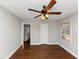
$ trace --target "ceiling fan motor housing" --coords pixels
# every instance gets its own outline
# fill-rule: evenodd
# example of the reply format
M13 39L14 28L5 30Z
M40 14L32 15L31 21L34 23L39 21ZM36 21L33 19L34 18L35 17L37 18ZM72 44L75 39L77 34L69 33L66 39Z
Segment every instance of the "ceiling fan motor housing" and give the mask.
M44 4L43 9L46 9L46 5L45 6Z
M47 10L42 10L41 13L43 14L47 14Z

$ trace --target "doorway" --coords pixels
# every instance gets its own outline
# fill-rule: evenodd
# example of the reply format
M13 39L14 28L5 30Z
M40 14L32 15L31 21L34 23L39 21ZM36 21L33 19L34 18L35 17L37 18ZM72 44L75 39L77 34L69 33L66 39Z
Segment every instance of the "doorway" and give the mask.
M30 36L31 38L30 33L30 24L24 24L24 47L29 46L30 46L30 38L31 40Z

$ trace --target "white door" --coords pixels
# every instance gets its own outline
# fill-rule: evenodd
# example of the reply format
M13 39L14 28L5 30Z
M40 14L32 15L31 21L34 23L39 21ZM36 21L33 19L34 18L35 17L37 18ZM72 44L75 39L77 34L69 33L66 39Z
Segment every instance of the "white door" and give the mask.
M40 24L40 43L43 44L47 44L48 42L48 24Z

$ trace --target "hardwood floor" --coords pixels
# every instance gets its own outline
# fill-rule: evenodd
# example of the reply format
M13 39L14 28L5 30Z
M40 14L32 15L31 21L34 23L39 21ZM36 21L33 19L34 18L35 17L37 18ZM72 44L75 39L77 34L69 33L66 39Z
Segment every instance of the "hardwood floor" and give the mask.
M21 49L14 54L10 59L77 59L74 57L62 48L58 45L38 45L36 46L25 46L25 48L23 49Z

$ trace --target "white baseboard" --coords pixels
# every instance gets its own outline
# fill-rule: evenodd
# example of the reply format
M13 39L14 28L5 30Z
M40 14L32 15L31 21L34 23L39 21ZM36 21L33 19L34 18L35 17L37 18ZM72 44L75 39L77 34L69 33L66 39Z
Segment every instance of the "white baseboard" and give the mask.
M47 45L60 45L57 43L47 43Z
M47 43L47 45L58 45L58 43ZM29 45L41 45L41 43L32 43Z
M23 45L19 45L13 52L9 54L9 56L5 59L9 59L19 48Z
M41 45L41 43L32 43L29 45Z
M75 57L78 58L78 56L69 50L62 45L60 43L59 45L71 54Z

